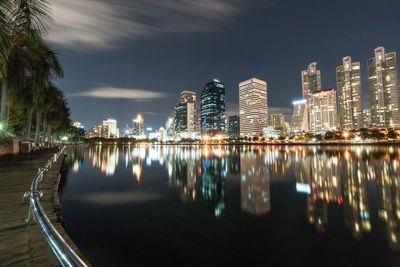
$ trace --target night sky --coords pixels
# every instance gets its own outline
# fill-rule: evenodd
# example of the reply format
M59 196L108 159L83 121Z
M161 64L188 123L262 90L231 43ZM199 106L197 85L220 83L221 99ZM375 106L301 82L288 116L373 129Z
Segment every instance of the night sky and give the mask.
M270 113L279 112L291 114L291 101L301 98L301 72L310 62L317 61L321 71L322 88L336 88L335 67L342 64L342 57L351 55L353 62L360 61L362 70L362 88L365 108L369 106L366 66L367 59L373 57L375 47L384 46L387 52L400 51L400 1L336 0L303 1L299 0L117 0L52 0L55 23L47 39L58 52L65 71L65 77L56 83L64 91L70 106L73 120L78 120L88 128L107 118L117 118L119 129L124 130L126 124L139 112L143 115L146 127L157 128L164 125L179 97L179 93L184 90L196 90L198 98L204 85L215 76L225 83L228 115L238 111L238 82L254 77L267 81Z

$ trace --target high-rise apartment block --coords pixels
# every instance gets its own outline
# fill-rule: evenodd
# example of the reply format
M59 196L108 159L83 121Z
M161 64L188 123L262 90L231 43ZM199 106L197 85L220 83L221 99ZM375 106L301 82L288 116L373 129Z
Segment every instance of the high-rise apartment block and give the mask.
M391 127L398 126L400 121L398 76L397 69L396 54L395 52L385 53L385 47L378 47L374 49L375 57L369 59L367 63L368 67L368 79L370 98L371 118L373 126L380 127Z
M176 135L182 138L191 138L196 131L196 93L191 91L185 91L181 92L181 96L179 101L174 110L174 131Z
M311 93L309 100L309 124L311 132L316 132L337 131L337 118L336 95L336 91L333 89L322 89Z
M250 137L259 136L263 134L263 128L266 128L268 125L268 113L267 90L267 82L254 78L244 81L239 84L239 102L240 124L240 136L245 137Z
M339 114L339 118L340 128L346 130L354 130L359 129L363 127L363 109L362 100L361 77L360 62L352 62L351 57L348 56L343 58L343 65L336 67L336 78L338 94Z
M301 72L302 80L302 87L303 99L308 99L309 95L314 92L320 90L321 90L321 77L320 70L317 70L316 66L318 62L313 62L308 65L308 69Z
M226 126L225 121L226 117L225 112L225 86L219 79L214 79L207 83L204 88L201 95L200 105L201 121L201 133L214 135L219 133L226 132Z

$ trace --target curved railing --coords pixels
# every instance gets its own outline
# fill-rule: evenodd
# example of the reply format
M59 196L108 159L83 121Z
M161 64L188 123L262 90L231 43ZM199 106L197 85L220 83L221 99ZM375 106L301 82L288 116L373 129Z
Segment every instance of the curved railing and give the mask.
M52 164L56 162L60 156L64 154L65 146L58 153L54 154L54 157L47 162L43 167L39 169L31 184L30 190L25 193L24 196L25 201L29 201L30 205L30 211L28 216L27 221L29 221L32 215L43 233L47 242L55 255L62 266L87 266L84 262L72 249L65 241L55 228L51 223L45 213L40 203L40 199L43 194L38 189L38 184L43 178L44 174L48 171Z

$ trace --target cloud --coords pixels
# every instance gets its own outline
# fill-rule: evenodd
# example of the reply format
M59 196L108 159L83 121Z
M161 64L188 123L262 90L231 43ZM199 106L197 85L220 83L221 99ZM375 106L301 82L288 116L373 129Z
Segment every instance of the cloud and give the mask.
M146 115L153 116L165 115L167 113L163 112L159 112L145 111L146 112L141 112Z
M127 39L134 39L145 36L155 36L163 34L214 30L219 26L228 26L228 23L222 24L231 20L258 2L269 4L271 1L251 0L146 0L125 1L119 0L115 1L103 0L52 0L52 9L55 22L51 29L48 40L71 50L80 50L107 49L116 47L119 41Z
M109 87L102 87L98 88L88 91L82 92L69 94L69 96L78 97L91 97L98 98L119 99L130 99L143 100L159 98L165 97L165 94L158 92L139 89L128 89Z

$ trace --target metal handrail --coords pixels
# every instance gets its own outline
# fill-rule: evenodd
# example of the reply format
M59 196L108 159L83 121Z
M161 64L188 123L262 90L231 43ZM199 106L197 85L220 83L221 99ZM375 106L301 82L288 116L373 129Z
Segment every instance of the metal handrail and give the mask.
M54 154L54 157L47 162L43 167L39 169L32 182L30 189L24 194L24 199L30 203L30 213L28 216L28 221L31 213L39 226L47 242L55 255L62 266L75 266L84 267L88 266L84 262L72 249L66 242L51 223L45 213L40 203L40 199L43 195L41 191L38 190L38 184L43 178L44 174L48 171L52 164L56 162L60 156L64 154L65 146L58 153Z

